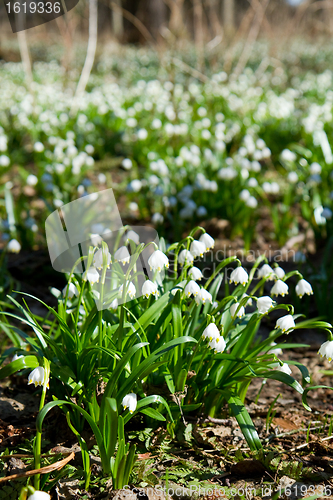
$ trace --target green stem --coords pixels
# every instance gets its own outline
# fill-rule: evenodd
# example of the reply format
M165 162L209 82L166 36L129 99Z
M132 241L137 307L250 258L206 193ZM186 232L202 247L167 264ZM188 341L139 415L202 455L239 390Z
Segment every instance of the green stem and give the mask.
M36 436L34 446L34 469L40 469L41 465L41 448L42 432L36 429ZM43 388L39 408L39 413L43 408L45 403L45 399L47 387L49 381L50 369L50 364L48 360L44 357L44 364L45 376L43 384ZM40 474L36 474L34 477L34 486L37 491L40 487Z

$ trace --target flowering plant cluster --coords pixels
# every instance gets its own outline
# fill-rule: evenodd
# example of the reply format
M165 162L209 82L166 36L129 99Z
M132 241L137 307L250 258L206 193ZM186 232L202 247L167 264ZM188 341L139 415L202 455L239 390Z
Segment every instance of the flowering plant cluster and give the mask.
M0 168L3 180L0 190L4 202L0 204L1 230L4 239L15 239L26 247L43 241L42 225L47 213L90 191L112 186L117 192L126 195L126 209L129 216L151 219L160 232L171 223L175 235L205 219L217 216L230 222L228 229L231 236L241 235L247 248L253 239L258 218L267 211L274 226L274 238L281 244L301 230L299 215L310 224L318 238L328 235L333 230L332 205L333 189L331 144L332 140L330 87L332 79L331 70L318 75L308 74L294 77L289 85L285 75L267 72L258 80L258 75L249 68L236 80L229 79L225 72L212 73L205 84L178 72L175 81L156 79L160 67L151 53L134 62L136 69L112 84L105 77L109 63L104 58L94 79L96 86L82 96L79 112L75 115L69 114L72 104L72 90L65 87L61 68L55 62L35 65L36 80L33 97L22 86L21 66L11 63L2 65L0 69L3 84L0 99ZM117 167L119 175L117 184L112 175ZM17 243L8 246L8 250L17 251ZM144 68L148 79L138 78ZM285 61L287 75L291 62Z
M42 385L44 397L49 389L54 400L42 405L37 420L37 430L40 437L44 418L57 405L66 412L68 424L76 435L81 446L87 485L90 473L88 448L81 434L85 421L89 424L98 445L104 472L111 475L116 488L127 484L135 459L135 447L126 442L125 424L139 413L145 418L166 421L168 430L173 436L181 417L192 411L200 411L212 416L217 415L224 404L228 403L252 451L261 448L259 437L244 404L248 386L254 378L279 380L302 394L304 406L308 408L306 395L310 388L310 375L305 367L297 361L284 362L281 358L282 351L295 345L285 341L285 335L296 329L323 329L328 331L329 339L318 352L331 360L333 350L330 324L323 321L302 319L294 313L293 306L279 303L279 298L288 294L292 275L297 281L295 292L300 297L313 294L311 284L297 271L286 274L281 266L272 267L260 257L248 272L236 257L227 258L219 264L205 283L196 260L214 247L214 239L198 226L184 239L166 248L162 239L159 249L152 243L148 264L155 275L152 281L145 278L140 291L137 268L129 263L129 259L143 251L139 235L130 230L131 240L125 235L126 245L107 248L102 235L84 259L87 269L83 275L71 273L64 291L52 290L58 301L58 308L54 309L40 301L50 312L43 322L13 298L9 297L21 313L3 312L2 327L14 344L5 355L15 355L11 362L0 369L0 378L27 369L29 384ZM124 269L124 283L110 295L96 298L96 282L104 279L112 263ZM261 322L274 311L282 313L267 338L257 336ZM10 318L18 319L28 327L29 333L10 324ZM229 267L233 268L222 293L221 283ZM182 392L185 396L174 405L172 397ZM295 375L292 367L299 369L300 378ZM101 299L105 307L97 307ZM170 394L165 396L165 386ZM150 393L153 385L155 394Z

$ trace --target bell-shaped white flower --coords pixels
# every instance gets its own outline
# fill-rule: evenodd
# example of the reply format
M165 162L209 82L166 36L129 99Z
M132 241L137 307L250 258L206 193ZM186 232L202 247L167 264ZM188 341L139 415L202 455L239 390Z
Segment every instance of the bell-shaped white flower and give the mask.
M27 500L51 500L51 497L47 492L36 490L34 493L29 496Z
M86 281L88 280L91 284L98 283L100 277L98 272L95 267L91 266L89 269L84 272L83 276L83 280Z
M310 283L307 281L303 279L301 279L297 284L295 290L296 290L296 294L301 298L306 294L308 295L312 295L313 293L312 287Z
M245 309L243 306L239 307L240 304L237 302L233 304L232 304L230 308L230 312L232 317L238 316L236 317L240 318L243 317L245 314Z
M14 354L13 359L12 357L12 362L13 362L19 359L25 357L22 355Z
M192 264L194 259L194 258L190 251L184 249L179 253L178 260L181 265L188 264Z
M105 259L106 265L106 267L109 268L111 263L111 255L108 251L104 251L104 250L105 249L101 248L94 254L93 265L99 270L103 268L103 263Z
M202 279L203 275L201 271L201 270L196 267L192 267L188 272L188 276L192 279L190 280L199 281Z
M248 274L245 269L241 266L238 267L232 271L230 278L230 283L234 283L233 282L236 284L240 283L243 285L244 285L248 282L249 276L248 278Z
M243 298L241 299L247 298L246 303L245 301L244 307L251 306L252 306L253 302L252 298L245 293L244 292L241 298Z
M225 350L226 346L225 340L224 337L220 336L216 337L209 341L209 347L215 351L215 352L219 352L221 353Z
M157 297L159 294L157 286L157 284L149 280L146 280L143 285L142 288L142 295L146 296L147 299L150 295L153 295Z
M92 245L97 246L102 243L103 239L99 234L93 233L90 236L91 241Z
M140 242L140 238L138 234L135 231L131 230L126 233L126 237L127 241L130 240L134 242L137 246Z
M28 379L28 385L33 384L35 385L35 387L39 386L44 384L46 373L44 368L40 366L38 366L29 374ZM47 388L49 388L49 382L47 379Z
M292 315L285 315L277 320L276 324L276 328L279 328L283 331L281 332L286 332L290 333L295 327L295 322Z
M211 341L214 339L218 338L220 335L219 331L215 323L210 323L204 330L202 335L204 339L205 338L208 338L210 342Z
M318 353L321 357L325 357L327 358L329 362L331 362L333 358L333 341L331 340L324 342L321 346L318 352Z
M110 307L110 309L114 311L116 311L118 307L118 299L116 298L111 302Z
M214 240L208 233L204 233L200 236L199 241L203 243L204 243L205 247L206 247L206 251L208 251L212 248L214 248L215 241Z
M192 294L194 297L200 292L200 288L198 284L193 280L190 280L185 287L185 295L186 297L190 297Z
M201 287L198 293L195 297L195 302L196 300L197 305L204 304L207 302L213 303L212 302L212 296L208 291Z
M20 244L16 239L11 239L13 240L10 240L7 246L7 251L13 253L19 253L21 249L21 245Z
M269 354L275 354L276 356L284 354L281 348L275 348L276 344L277 345L275 342L271 342L271 344L269 344L273 347L266 352Z
M190 249L191 254L196 258L197 257L203 257L203 255L206 251L206 247L204 243L200 241L196 240L195 240L191 242Z
M126 283L127 293L132 300L135 297L136 293L136 288L133 282L129 282L127 281ZM123 284L122 284L119 289L119 296L122 297L124 286Z
M286 374L291 375L292 373L292 371L287 363L283 363L283 365L281 365L278 363L271 365L274 370L282 372Z
M275 296L281 295L282 297L288 294L288 290L289 288L287 284L281 280L277 280L271 290L271 295L277 295Z
M118 261L122 263L124 267L125 264L130 262L130 255L128 249L124 246L120 246L122 247L118 248L114 255L115 260L116 262Z
M162 251L158 250L157 250L152 253L148 260L149 267L150 265L150 270L156 271L160 272L164 267L168 268L169 266L169 262L168 258Z
M268 312L273 306L273 300L268 296L264 296L257 299L257 307L258 311L260 314L264 314Z
M274 273L277 277L279 279L283 279L285 275L285 271L279 266L274 268Z
M125 411L128 407L130 413L132 413L136 410L137 404L137 395L134 393L130 393L125 396L124 397L122 401L122 405Z
M274 280L274 270L268 264L264 264L258 271L258 279L267 278L267 281L271 281Z
M62 295L65 297L67 293L68 298L71 299L75 296L73 295L78 296L79 294L79 293L75 285L71 282L64 287L62 291Z

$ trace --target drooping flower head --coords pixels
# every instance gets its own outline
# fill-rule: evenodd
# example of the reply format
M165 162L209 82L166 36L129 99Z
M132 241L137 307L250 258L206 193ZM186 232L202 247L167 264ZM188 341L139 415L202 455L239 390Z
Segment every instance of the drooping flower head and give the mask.
M264 296L257 299L257 307L258 311L260 314L264 314L268 312L273 306L274 302L269 296Z
M331 362L333 358L333 341L331 340L324 342L321 346L318 352L318 353L321 357L325 357L327 358L329 362Z
M243 285L244 285L248 282L249 276L248 278L248 274L245 269L241 266L238 267L232 271L230 278L230 283L234 283L233 282L236 284L240 283Z
M107 269L108 267L109 269L111 262L111 254L107 251L106 251L102 248L101 248L94 254L93 264L96 268L100 270L103 268L103 263L105 258L105 260Z
M63 288L62 293L64 297L67 295L69 299L71 299L75 296L73 295L78 296L79 294L79 293L75 285L72 282L68 284Z
M95 267L92 266L84 272L83 276L83 280L86 281L88 280L91 284L98 283L100 277L98 272Z
M202 336L204 337L202 338L207 338L211 341L214 339L218 338L220 335L220 333L215 323L210 323L204 330Z
M277 320L276 324L276 328L279 328L283 331L281 332L286 332L290 333L295 327L295 322L292 315L285 315Z
M192 264L194 259L194 257L191 253L191 252L185 249L184 249L179 253L178 260L181 265L188 264Z
M42 366L38 366L29 374L28 379L28 385L32 384L36 385L34 386L36 387L40 385L43 385L46 377L46 373L44 368ZM49 382L47 379L47 388L49 388Z
M200 236L199 241L203 243L204 243L205 247L206 247L206 251L208 251L212 248L214 248L215 241L214 240L208 233L204 233Z
M239 307L240 304L237 302L233 304L232 304L230 308L230 313L232 317L238 316L236 317L240 318L243 317L245 314L245 309L243 306Z
M29 496L27 500L51 500L51 497L47 492L36 490L34 493Z
M267 281L271 281L274 280L274 270L268 264L264 264L260 269L258 269L258 279L267 278Z
M200 292L200 288L198 284L193 280L190 280L185 287L185 291L184 289L185 295L186 297L190 297L192 294L194 297Z
M274 272L278 279L283 279L285 275L285 271L279 266L274 268Z
M203 255L206 251L206 247L204 243L200 241L196 240L195 240L191 242L190 249L191 254L196 258L197 257L203 257Z
M271 293L274 297L274 295L278 296L279 295L284 296L289 293L288 292L289 287L288 286L285 282L281 280L277 280L271 290Z
M130 255L128 250L127 247L123 246L122 246L115 252L114 257L114 258L116 262L118 261L122 263L123 265L124 266L127 262L127 265L130 261Z
M295 290L296 290L296 294L301 298L306 294L308 295L312 295L313 293L312 287L310 283L307 281L303 279L301 279L297 284Z
M147 299L150 295L153 295L157 297L159 294L157 286L157 284L149 280L146 280L143 285L142 288L142 295L146 296Z
M150 265L150 270L156 271L160 272L164 267L168 268L169 266L169 262L168 258L162 251L158 250L157 250L152 253L148 260L149 267Z
M213 303L212 302L212 296L206 289L202 288L201 287L198 293L195 297L195 302L196 300L197 305L204 304L207 302Z
M124 397L122 401L122 405L125 411L128 407L130 413L132 413L136 410L137 404L137 395L134 393L130 393L125 396Z
M16 239L11 239L13 240L10 240L7 246L7 251L13 253L19 253L21 249L21 245L20 244Z
M222 353L225 350L226 346L225 340L224 337L220 336L216 337L209 341L209 342L208 346L216 352Z
M201 271L201 270L196 267L192 267L188 272L188 276L192 279L190 280L199 281L202 279L203 275Z

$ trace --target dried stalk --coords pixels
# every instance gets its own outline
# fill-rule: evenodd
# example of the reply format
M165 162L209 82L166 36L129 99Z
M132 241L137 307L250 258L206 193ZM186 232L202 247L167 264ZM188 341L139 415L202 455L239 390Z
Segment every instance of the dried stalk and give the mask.
M78 99L85 90L86 86L88 82L93 65L95 57L97 44L97 37L98 17L97 0L89 0L89 35L87 51L86 59L84 65L74 98L71 113L73 113L77 106Z

